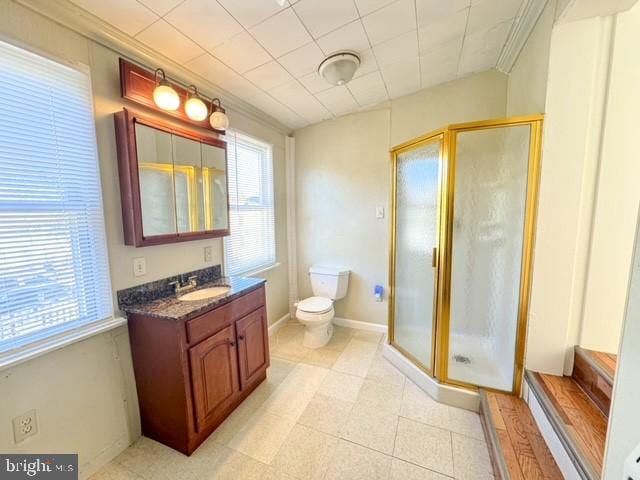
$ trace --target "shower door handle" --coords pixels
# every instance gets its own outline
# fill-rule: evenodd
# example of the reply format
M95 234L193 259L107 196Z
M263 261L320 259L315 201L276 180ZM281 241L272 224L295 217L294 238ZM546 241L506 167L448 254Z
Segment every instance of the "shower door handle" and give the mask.
M435 268L437 265L437 247L433 247L432 252L432 268Z

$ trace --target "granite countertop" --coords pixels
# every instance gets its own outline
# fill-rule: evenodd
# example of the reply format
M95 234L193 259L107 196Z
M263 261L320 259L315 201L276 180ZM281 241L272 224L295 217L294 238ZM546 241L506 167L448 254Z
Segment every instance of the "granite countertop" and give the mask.
M198 285L195 289L183 292L179 295L173 294L129 305L121 305L121 309L128 314L136 314L171 320L184 320L201 314L221 305L225 304L265 284L265 279L234 277L222 277ZM193 301L180 301L178 296L206 288L229 285L230 290L224 294L216 297Z

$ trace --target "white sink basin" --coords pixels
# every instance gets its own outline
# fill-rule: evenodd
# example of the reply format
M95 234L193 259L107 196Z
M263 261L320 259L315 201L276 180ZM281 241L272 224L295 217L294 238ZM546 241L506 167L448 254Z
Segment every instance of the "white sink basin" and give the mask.
M231 288L227 286L222 286L220 287L216 287L206 288L199 290L194 291L178 297L178 300L183 301L194 301L206 299L216 297L227 293Z

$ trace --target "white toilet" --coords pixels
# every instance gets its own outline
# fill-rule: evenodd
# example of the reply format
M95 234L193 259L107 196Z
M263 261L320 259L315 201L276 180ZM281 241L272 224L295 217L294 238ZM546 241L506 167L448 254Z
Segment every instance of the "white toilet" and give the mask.
M314 296L305 299L295 304L297 308L296 317L305 327L303 345L308 348L320 348L327 344L331 338L333 331L332 321L335 314L332 301L344 298L347 291L349 275L349 270L320 266L312 266L309 271L312 289Z

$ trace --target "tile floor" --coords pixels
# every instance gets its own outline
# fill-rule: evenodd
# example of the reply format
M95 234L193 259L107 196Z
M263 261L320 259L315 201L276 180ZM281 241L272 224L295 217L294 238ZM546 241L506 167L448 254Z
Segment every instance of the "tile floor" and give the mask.
M209 438L190 458L143 436L91 480L194 480L201 479L314 480L386 479L390 480L493 479L492 470L478 414L436 403L382 357L382 334L337 327L331 342L324 349L312 350L302 347L303 327L296 323L288 323L271 339L272 364L266 380Z

